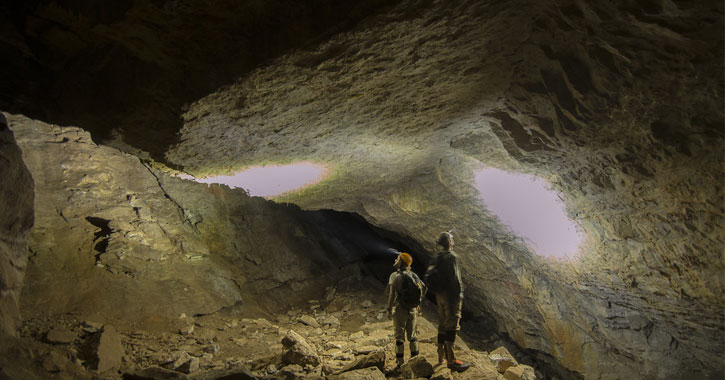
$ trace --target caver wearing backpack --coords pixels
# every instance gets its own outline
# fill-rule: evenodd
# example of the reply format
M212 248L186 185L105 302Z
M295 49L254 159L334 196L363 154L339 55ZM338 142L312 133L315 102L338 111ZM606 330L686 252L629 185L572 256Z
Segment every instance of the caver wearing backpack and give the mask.
M419 307L425 293L425 285L411 269L412 257L409 253L402 252L397 257L394 264L396 271L391 274L388 283L388 318L392 318L393 322L395 339L396 363L399 368L404 362L404 344L406 335L409 342L411 358L419 354L417 334L417 318L419 311Z

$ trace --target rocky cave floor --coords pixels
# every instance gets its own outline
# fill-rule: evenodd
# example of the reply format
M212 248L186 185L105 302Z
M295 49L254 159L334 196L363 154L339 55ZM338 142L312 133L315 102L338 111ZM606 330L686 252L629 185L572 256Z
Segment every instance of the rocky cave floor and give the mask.
M474 365L464 373L453 373L442 365L437 365L435 314L435 305L426 300L418 327L421 353L418 358L396 371L392 322L386 318L384 290L380 284L367 283L342 290L331 287L318 299L309 300L306 307L293 307L282 313L252 316L246 315L242 307L231 307L210 315L196 316L181 315L172 323L156 328L125 326L116 327L78 318L71 314L29 318L25 320L19 330L21 341L32 342L30 367L42 368L53 378L131 379L386 379L416 378L476 380L545 378L531 367L520 363L502 346L489 353L482 348L505 344L495 335L486 340L470 334L480 335L481 331L463 331L456 344L457 357ZM524 354L516 353L518 361L531 362ZM406 358L410 350L406 341Z

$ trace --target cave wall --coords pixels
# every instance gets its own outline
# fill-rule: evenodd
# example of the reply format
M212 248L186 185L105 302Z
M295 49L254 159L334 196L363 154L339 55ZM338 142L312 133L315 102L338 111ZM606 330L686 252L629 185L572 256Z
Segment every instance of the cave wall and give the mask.
M546 167L556 173L556 186L566 194L569 207L580 217L589 236L592 255L585 254L575 276L567 279L583 297L579 302L589 302L592 311L578 323L602 334L610 351L635 360L633 369L645 378L665 378L669 376L697 376L717 378L722 375L723 320L721 307L723 294L722 227L723 124L722 95L722 39L704 37L722 27L722 4L704 4L655 2L641 8L628 4L575 3L533 26L531 46L526 52L542 59L534 68L535 59L525 61L507 95L516 123L504 129L512 148L507 150L522 160L541 159ZM540 127L553 126L555 148L537 143L536 136L552 136ZM568 25L572 30L565 39L551 32L555 24ZM530 136L518 140L514 134L521 125ZM544 152L550 148L563 154L555 158ZM555 309L550 317L559 315Z
M34 185L31 175L22 159L21 151L16 142L13 133L8 127L5 116L0 112L0 179L0 215L2 219L0 223L0 335L15 336L17 327L20 320L19 301L27 259L27 241L30 230L33 224L33 215Z
M433 239L441 230L456 227L467 286L467 308L495 316L500 328L522 347L545 352L570 369L592 379L697 377L716 378L722 376L723 318L723 107L723 6L717 2L598 3L585 1L443 2L410 1L314 47L285 55L232 84L194 103L185 114L181 142L167 152L168 160L197 175L232 171L254 164L312 159L332 166L334 174L320 185L283 198L309 208L327 207L359 213L372 223L413 238L434 253ZM474 171L484 165L541 176L550 181L588 237L582 255L571 262L548 261L535 256L485 209L472 185Z
M337 31L349 29L364 18L395 2L377 0L355 1L295 1L285 0L240 2L233 0L202 2L190 0L121 1L103 2L68 0L31 0L19 2L7 2L0 5L0 31L1 71L14 74L1 78L0 109L59 124L80 126L91 132L96 141L104 141L140 155L150 155L157 160L164 160L163 152L175 142L181 123L179 112L185 105L234 80L263 62L288 50L302 47Z
M123 128L130 145L112 142L128 151L148 150L161 157L175 129L159 119L184 118L178 142L163 158L195 175L235 171L251 165L306 160L324 162L334 170L323 184L280 199L310 209L327 208L358 213L371 223L419 243L418 256L434 253L433 239L441 230L455 227L467 286L466 307L469 314L486 313L495 317L499 328L523 348L537 351L590 379L722 378L723 371L723 187L723 3L716 1L617 1L604 3L584 0L516 1L408 1L393 5L339 33L332 33L269 61L255 60L230 68L218 79L210 80L228 50L246 40L225 40L239 29L223 27L238 8L217 17L225 8L172 7L184 2L161 2L108 12L130 17L89 24L87 14L49 3L34 9L29 26L3 35L19 52L7 72L22 68L35 78L7 93L21 95L4 100L15 110L68 112L66 120L92 120L99 132ZM105 194L105 163L86 168L86 156L64 158L81 167L44 171L39 154L29 167L47 178L48 200L37 217L59 237L68 261L83 261L88 271L71 277L42 242L41 228L35 236L38 267L57 271L82 283L87 273L119 279L137 270L147 257L189 269L198 255L211 272L242 266L245 274L264 264L252 248L259 240L282 253L276 233L297 234L297 216L278 226L287 213L233 195L222 188L207 190L213 197L197 199L195 186L158 174L159 169L121 157L137 173ZM558 263L535 256L485 209L472 185L473 172L484 165L542 176L551 182L589 238L580 258ZM103 43L84 43L50 70L42 47L66 47L63 29L78 30ZM227 42L177 51L178 41L207 41L182 33L163 38L164 32L198 21L203 32ZM29 132L46 136L38 151L71 146L72 140L91 147L88 136L64 130L69 142L45 132ZM26 285L38 296L44 280L39 270ZM260 279L248 288L258 292L285 279ZM132 197L160 183L175 204L155 189L146 199ZM146 85L160 71L169 71L168 85ZM188 91L178 80L187 77L208 84ZM72 229L59 228L63 208L73 219ZM70 240L85 241L80 258ZM236 300L228 294L209 311ZM78 76L86 78L93 91L76 84ZM93 248L111 235L104 253ZM83 61L108 63L67 69ZM234 290L235 273L221 280ZM69 169L70 186L56 173ZM109 81L87 79L102 71ZM163 289L177 299L179 288ZM220 28L204 29L207 18ZM320 230L303 230L302 235L315 236ZM125 82L131 69L138 81ZM213 88L217 91L184 107ZM132 247L130 256L120 251L124 245ZM236 83L216 89L237 75ZM203 203L199 210L186 204Z
M70 313L86 319L113 324L118 327L142 325L146 328L173 328L181 313L191 316L213 313L225 308L249 315L267 315L322 296L327 288L340 282L360 280L365 268L360 264L383 247L391 247L396 241L379 236L363 222L345 214L331 211L304 211L293 205L279 204L224 186L202 184L172 176L173 172L163 166L149 164L134 156L92 142L87 132L75 127L62 127L10 114L9 124L23 150L23 158L35 181L35 225L29 237L29 264L20 301L24 315L31 317L60 315ZM15 228L29 225L16 223ZM25 192L24 199L33 199Z

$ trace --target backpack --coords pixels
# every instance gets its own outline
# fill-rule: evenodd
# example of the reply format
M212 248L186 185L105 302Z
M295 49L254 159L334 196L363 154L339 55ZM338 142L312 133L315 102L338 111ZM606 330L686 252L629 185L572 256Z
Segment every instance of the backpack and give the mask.
M408 309L411 309L419 306L425 293L425 286L415 273L409 270L401 271L402 280L401 289L398 293L399 301L402 306Z
M428 267L424 276L425 285L428 289L434 293L440 292L442 283L440 276L441 277L437 267L438 262L438 258L437 256L435 262Z

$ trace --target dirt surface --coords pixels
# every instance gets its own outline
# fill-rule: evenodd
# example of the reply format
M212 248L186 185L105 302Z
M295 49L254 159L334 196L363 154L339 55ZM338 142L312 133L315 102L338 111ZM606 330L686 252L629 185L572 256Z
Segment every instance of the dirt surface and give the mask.
M141 330L128 326L118 327L123 347L121 366L101 374L96 370L99 347L95 336L109 327L93 321L79 319L72 315L38 316L24 321L19 331L22 343L39 345L44 354L26 359L45 370L49 378L98 377L106 379L153 378L213 379L231 373L246 373L259 379L324 379L342 372L355 362L379 352L384 352L383 372L387 378L403 378L402 373L396 372L392 323L386 316L384 290L380 284L370 279L357 288L338 291L330 287L322 298L307 301L308 307L290 309L285 313L274 315L251 315L240 310L227 309L210 315L190 316L183 314L172 324L152 330ZM452 379L503 379L502 374L497 372L486 351L469 348L465 337L457 340L456 349L458 358L474 365L466 372L452 374L437 362L434 305L426 300L418 328L421 356L433 365L436 376ZM282 356L285 350L282 340L291 329L302 336L320 358L320 364L303 366L283 363ZM406 358L409 353L406 343Z

